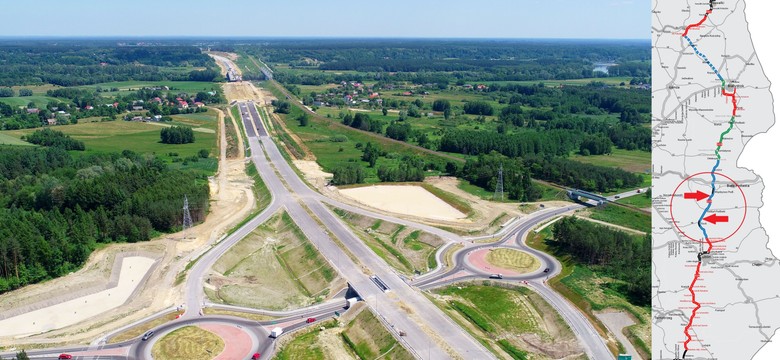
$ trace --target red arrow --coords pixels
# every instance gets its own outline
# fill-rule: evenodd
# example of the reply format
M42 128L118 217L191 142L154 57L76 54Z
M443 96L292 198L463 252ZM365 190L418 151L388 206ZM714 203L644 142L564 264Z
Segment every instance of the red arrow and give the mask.
M728 222L730 217L726 216L719 216L715 214L713 214L708 216L703 219L704 220L713 224L717 224L719 222Z
M695 192L692 192L684 193L684 199L695 199L696 201L700 201L710 196L709 195L703 192L699 191Z

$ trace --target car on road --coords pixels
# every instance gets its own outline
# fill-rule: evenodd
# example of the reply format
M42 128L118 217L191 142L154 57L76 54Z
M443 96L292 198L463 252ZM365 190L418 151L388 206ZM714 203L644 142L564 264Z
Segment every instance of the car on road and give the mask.
M501 274L491 274L489 277L489 278L494 279L503 279L503 275Z
M252 360L256 360L260 359L261 356L260 353L257 353L253 354L251 358Z
M550 269L551 268L545 268L544 273L549 273Z
M307 323L312 323L316 321L316 318L312 317L311 317L307 319L306 322Z
M60 354L58 358L58 360L67 359L72 359L73 357L72 355L68 354Z
M155 333L154 331L148 331L143 335L142 340L145 341L151 338Z
M615 195L615 199L619 199L620 197L620 195Z

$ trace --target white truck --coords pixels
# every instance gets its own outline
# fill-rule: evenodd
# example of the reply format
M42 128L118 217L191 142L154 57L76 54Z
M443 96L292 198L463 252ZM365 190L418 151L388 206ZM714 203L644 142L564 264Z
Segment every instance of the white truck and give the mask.
M283 332L283 329L280 327L276 327L271 331L270 336L270 337L275 338L279 337Z

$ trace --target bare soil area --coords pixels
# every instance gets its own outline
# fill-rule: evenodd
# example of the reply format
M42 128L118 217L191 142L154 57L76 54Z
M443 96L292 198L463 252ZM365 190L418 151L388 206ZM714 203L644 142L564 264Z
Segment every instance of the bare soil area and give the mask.
M328 298L346 286L345 282L306 238L301 231L284 212L274 216L233 247L214 264L213 271L207 280L207 286L212 301L236 305L275 310L288 310L303 307Z
M391 185L376 185L371 186L343 189L338 190L343 194L365 205L377 208L384 211L431 219L451 221L465 218L467 214L464 214L426 190L419 186Z

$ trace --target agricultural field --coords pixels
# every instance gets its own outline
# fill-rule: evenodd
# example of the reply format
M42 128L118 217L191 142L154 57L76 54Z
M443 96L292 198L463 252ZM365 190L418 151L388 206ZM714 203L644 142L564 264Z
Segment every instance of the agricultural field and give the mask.
M404 226L356 214L337 208L331 208L338 216L342 218L368 246L391 266L399 271L408 275L425 272L436 267L435 251L444 244L443 240L437 236L418 230L411 229Z
M646 192L643 194L620 199L616 202L623 204L632 206L641 209L647 209L651 208L652 204L652 196L650 192Z
M198 358L209 358L213 355L219 354L225 347L224 341L220 337L215 334L196 326L189 326L175 330L156 342L152 348L152 354L154 359L165 360L186 360Z
M570 356L575 357L583 352L576 337L563 320L548 303L537 294L524 287L512 287L508 288L472 283L449 286L435 291L433 297L440 308L468 331L473 334L490 350L501 358L524 359L559 359Z
M631 172L640 173L649 173L651 164L651 153L647 151L633 150L613 149L612 153L608 155L592 155L588 156L576 155L572 155L571 159L585 163L609 167L617 167Z
M285 211L275 215L235 245L213 265L213 269L216 274L207 280L206 291L212 301L220 303L274 310L286 310L298 308L328 299L335 293L344 288L346 284L328 262L308 240Z
M175 168L188 169L194 169L209 175L213 174L217 169L218 148L216 131L218 126L215 112L211 110L205 113L185 114L172 116L173 121L169 123L139 122L132 122L120 120L101 122L89 122L89 119L83 119L78 124L72 125L56 126L52 128L85 143L86 147L84 154L118 152L128 150L136 152L153 154L170 164ZM176 125L192 127L195 134L195 142L187 144L163 144L160 139L160 131L163 127ZM39 129L25 129L0 132L0 142L4 138L10 137L18 139ZM197 154L200 149L205 149L209 151L210 157L206 159L198 159Z

